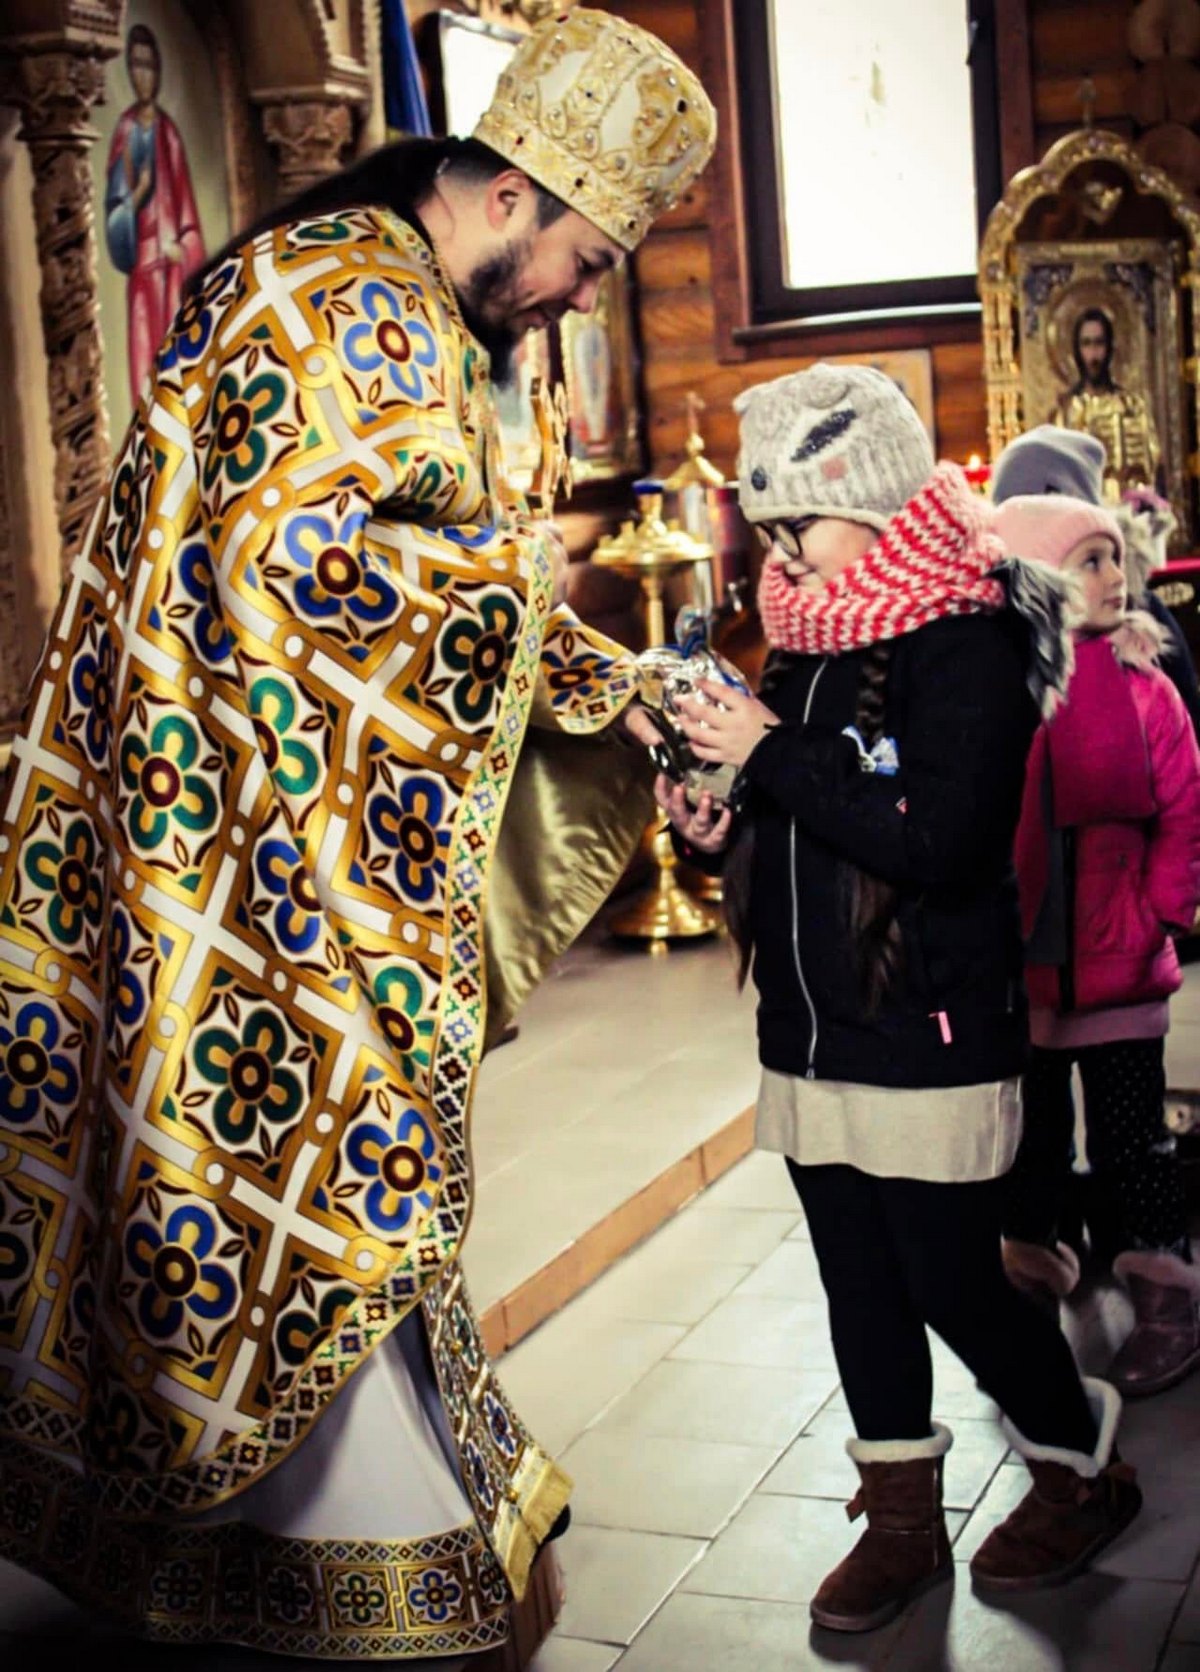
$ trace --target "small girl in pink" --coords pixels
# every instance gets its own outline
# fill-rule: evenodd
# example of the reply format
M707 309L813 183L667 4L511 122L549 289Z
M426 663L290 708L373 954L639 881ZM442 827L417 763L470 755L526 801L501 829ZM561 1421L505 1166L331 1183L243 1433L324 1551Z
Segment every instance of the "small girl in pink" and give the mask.
M1057 1235L1071 1163L1073 1123L1071 1072L1077 1063L1083 1087L1088 1161L1118 1207L1123 1248L1113 1266L1130 1290L1137 1324L1107 1373L1125 1396L1158 1392L1200 1365L1200 1271L1192 1264L1180 1164L1163 1122L1164 1050L1169 996L1182 981L1172 936L1191 928L1200 894L1200 760L1193 728L1175 688L1156 665L1163 632L1149 616L1127 609L1123 538L1117 522L1102 509L1065 495L1010 498L997 511L997 530L1011 552L1075 575L1085 616L1076 636L1076 665L1064 704L1037 732L1031 749L1016 847L1033 1051L1023 1085L1024 1135L1010 1178L1004 1263L1018 1286L1065 1295L1078 1277L1078 1260Z

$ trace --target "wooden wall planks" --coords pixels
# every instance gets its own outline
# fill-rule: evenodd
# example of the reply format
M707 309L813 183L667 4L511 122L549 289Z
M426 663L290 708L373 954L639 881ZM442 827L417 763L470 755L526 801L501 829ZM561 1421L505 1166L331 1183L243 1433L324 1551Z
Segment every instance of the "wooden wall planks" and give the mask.
M703 421L711 458L729 474L734 470L737 426L729 404L743 387L812 362L804 357L760 356L732 366L717 362L708 213L710 185L701 180L687 199L655 229L637 257L648 435L653 469L668 470L679 460L685 437L684 397L695 388L708 404ZM1135 67L1125 42L1131 0L1029 0L1036 153L1081 121L1080 84L1089 73L1096 84L1095 121L1129 133ZM932 345L936 422L940 453L962 461L973 451L987 451L981 344L974 341ZM702 8L720 0L609 0L611 10L655 32L700 71L700 28Z

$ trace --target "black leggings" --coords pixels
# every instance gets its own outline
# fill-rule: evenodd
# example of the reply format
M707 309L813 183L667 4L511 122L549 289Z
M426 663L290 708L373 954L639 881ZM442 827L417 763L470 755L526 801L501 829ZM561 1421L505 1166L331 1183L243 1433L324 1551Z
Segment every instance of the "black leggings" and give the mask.
M832 1340L845 1394L859 1438L874 1440L919 1439L931 1433L933 1376L925 1325L936 1331L1028 1440L1091 1454L1098 1434L1068 1343L1054 1322L1008 1283L999 1255L1003 1181L936 1183L870 1176L847 1165L800 1166L788 1159L788 1168L802 1202L829 1305Z
M1070 1191L1075 1117L1071 1086L1072 1067L1077 1061L1083 1088L1088 1159L1095 1179L1117 1211L1117 1237L1122 1248L1170 1250L1190 1259L1183 1177L1173 1138L1164 1126L1164 1040L1122 1040L1071 1051L1035 1048L1023 1082L1024 1132L1017 1158L1008 1180L1005 1233L1023 1240L1053 1245Z

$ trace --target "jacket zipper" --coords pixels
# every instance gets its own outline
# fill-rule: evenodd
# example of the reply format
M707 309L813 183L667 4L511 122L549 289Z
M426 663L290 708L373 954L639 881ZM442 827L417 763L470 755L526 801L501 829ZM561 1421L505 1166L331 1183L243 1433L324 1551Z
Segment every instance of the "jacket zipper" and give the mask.
M799 899L796 866L796 819L793 814L789 829L789 847L792 917L792 945L795 970L810 1019L810 1040L805 1079L815 1079L814 1061L818 1038L818 1022L816 1010L804 974L799 945ZM827 657L815 671L806 698L802 722L808 724L816 687L827 664Z

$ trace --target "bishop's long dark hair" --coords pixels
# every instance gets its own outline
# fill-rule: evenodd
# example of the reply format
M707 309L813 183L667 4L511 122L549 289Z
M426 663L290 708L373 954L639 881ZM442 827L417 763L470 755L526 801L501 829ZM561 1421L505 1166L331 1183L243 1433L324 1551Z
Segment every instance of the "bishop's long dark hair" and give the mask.
M895 888L845 861L840 866L861 996L868 1014L874 1014L899 969L901 945ZM750 920L750 900L755 841L754 820L745 818L724 867L722 890L726 918L739 954L739 987L745 983L753 948ZM889 640L870 647L863 660L856 699L855 724L869 751L883 735L887 683L892 644ZM765 665L760 694L766 704L786 673L792 658L774 651Z
M185 287L185 298L199 293L209 277L227 258L264 233L299 220L322 218L355 207L385 207L410 220L417 206L429 195L440 173L462 184L484 185L513 165L493 149L474 139L408 137L377 148L338 172L320 180L270 210L236 234L191 277ZM546 226L566 210L565 202L535 183L539 225Z

